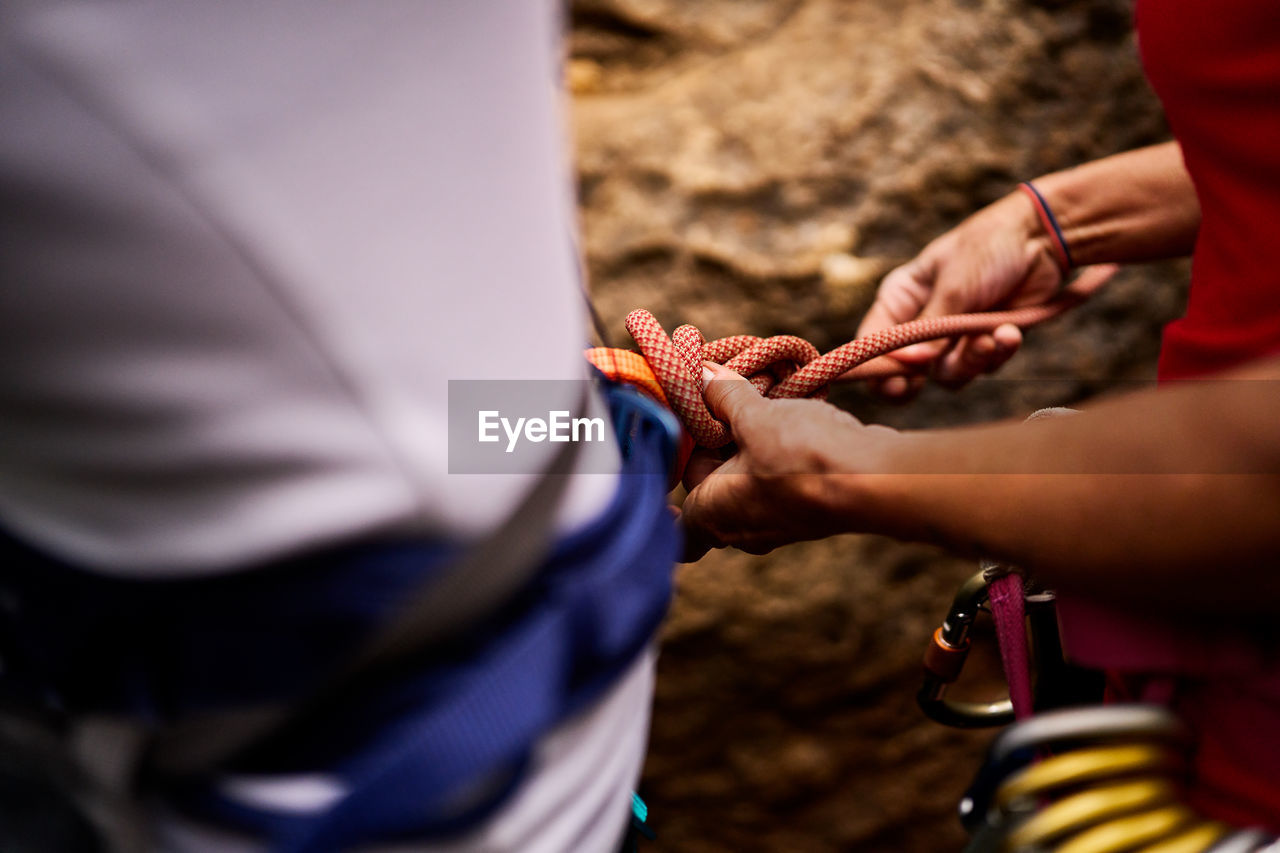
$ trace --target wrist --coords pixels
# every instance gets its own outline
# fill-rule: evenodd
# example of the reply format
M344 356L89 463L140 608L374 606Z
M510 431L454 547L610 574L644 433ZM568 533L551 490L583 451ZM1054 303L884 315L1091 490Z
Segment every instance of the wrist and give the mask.
M1061 265L1055 255L1051 241L1032 201L1024 191L1018 189L1009 193L989 208L999 219L992 224L1002 233L1009 235L1014 242L1010 246L1019 254L1020 274L1027 277L1053 276L1059 284L1066 280Z
M1182 161L1181 148L1172 142L1112 156L1036 178L1033 182L1052 209L1077 266L1107 263L1131 263L1190 254L1199 224L1199 208L1193 186Z
M850 443L850 449L856 448L856 452L848 454L838 468L843 472L830 478L829 503L834 510L843 512L849 532L883 534L905 539L920 539L918 531L912 529L914 520L911 504L918 461L915 457L920 449L919 433L899 432L883 426L867 426L855 444Z
M1048 253L1058 268L1063 280L1067 277L1076 265L1064 231L1049 202L1044 193L1033 182L1027 181L1019 185L1018 190L1026 200L1034 213L1037 229L1037 242L1048 249Z
M982 468L981 460L973 457L974 450L954 431L925 430L896 434L895 440L884 442L874 465L850 483L857 521L856 532L871 533L948 548L959 553L971 550L971 543L959 539L956 531L966 529L974 518L976 485L973 474Z

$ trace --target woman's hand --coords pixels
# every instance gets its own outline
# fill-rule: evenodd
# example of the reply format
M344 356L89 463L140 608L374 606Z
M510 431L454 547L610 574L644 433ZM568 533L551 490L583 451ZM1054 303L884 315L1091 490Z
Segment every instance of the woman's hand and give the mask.
M707 364L713 378L706 385L705 396L712 413L731 428L737 449L726 461L711 451L697 450L686 469L685 484L690 490L682 514L687 540L686 560L697 559L710 548L731 545L752 553L763 553L790 542L819 538L851 530L856 518L849 510L848 491L860 469L874 460L878 446L899 436L890 428L864 425L848 413L822 401L802 399L765 400L746 380L721 366Z
M1063 286L1063 275L1032 202L1018 191L984 208L926 246L916 258L892 271L881 283L876 299L857 332L860 337L893 325L921 318L1040 304L1052 299ZM1022 340L1020 329L1008 323L987 334L914 345L892 353L893 357L933 376L936 381L948 387L960 387L978 375L996 370L1015 354ZM906 398L922 387L924 375L883 379L878 389L888 397ZM1109 265L1087 269L1075 287L1090 293L1113 275L1116 267Z
M1168 142L1115 155L1035 179L1036 186L1051 208L1075 263L1083 269L1071 289L1084 295L1093 292L1115 273L1114 265L1187 255L1192 251L1200 221L1199 204L1177 142ZM929 244L918 257L887 275L858 333L864 335L916 318L1041 304L1054 296L1064 284L1051 242L1029 197L1019 190L986 207ZM992 334L972 336L955 342L927 343L901 349L892 355L920 373L931 372L940 383L956 387L985 372L995 370L1016 352L1022 336L1015 326L1002 326ZM881 380L881 391L892 397L907 397L924 383L922 374Z

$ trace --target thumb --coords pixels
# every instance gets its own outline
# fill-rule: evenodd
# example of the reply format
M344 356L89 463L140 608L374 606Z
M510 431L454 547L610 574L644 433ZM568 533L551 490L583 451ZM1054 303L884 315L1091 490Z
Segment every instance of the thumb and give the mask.
M1121 268L1116 264L1098 264L1084 267L1076 279L1064 289L1080 296L1091 296L1112 278Z
M901 349L892 352L891 357L909 366L924 365L934 360L943 354L954 342L950 339L944 338L910 345Z
M758 392L746 379L735 372L711 362L705 362L703 373L703 394L709 408L714 416L731 427L736 422L740 421L745 414L754 408L766 405L764 398Z

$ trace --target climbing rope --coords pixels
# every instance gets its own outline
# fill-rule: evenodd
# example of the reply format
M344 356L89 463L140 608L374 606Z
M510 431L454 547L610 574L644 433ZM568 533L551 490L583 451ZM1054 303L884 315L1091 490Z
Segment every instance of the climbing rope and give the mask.
M745 376L764 396L772 398L824 397L827 387L836 380L853 380L883 377L911 372L911 367L885 354L924 341L992 332L1004 323L1025 327L1046 321L1085 299L1084 295L1067 288L1055 299L1042 305L999 311L926 318L894 326L849 342L821 356L811 343L791 335L763 338L747 335L737 335L706 342L697 328L683 324L670 337L649 311L635 310L626 317L626 325L663 393L659 399L671 407L700 447L718 448L733 440L728 428L712 416L703 399L701 375L704 361L714 362ZM594 350L587 355L600 366Z

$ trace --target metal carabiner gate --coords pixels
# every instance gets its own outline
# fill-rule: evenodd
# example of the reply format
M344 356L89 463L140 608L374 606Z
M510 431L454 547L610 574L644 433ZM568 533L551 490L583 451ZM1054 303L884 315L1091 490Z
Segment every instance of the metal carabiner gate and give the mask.
M985 568L969 578L958 591L942 625L935 630L924 657L924 679L917 698L921 710L933 720L948 726L970 728L1003 726L1014 721L1013 703L1008 697L990 702L961 701L946 697L947 690L958 678L963 669L970 647L970 633L977 616L988 600L989 574Z

